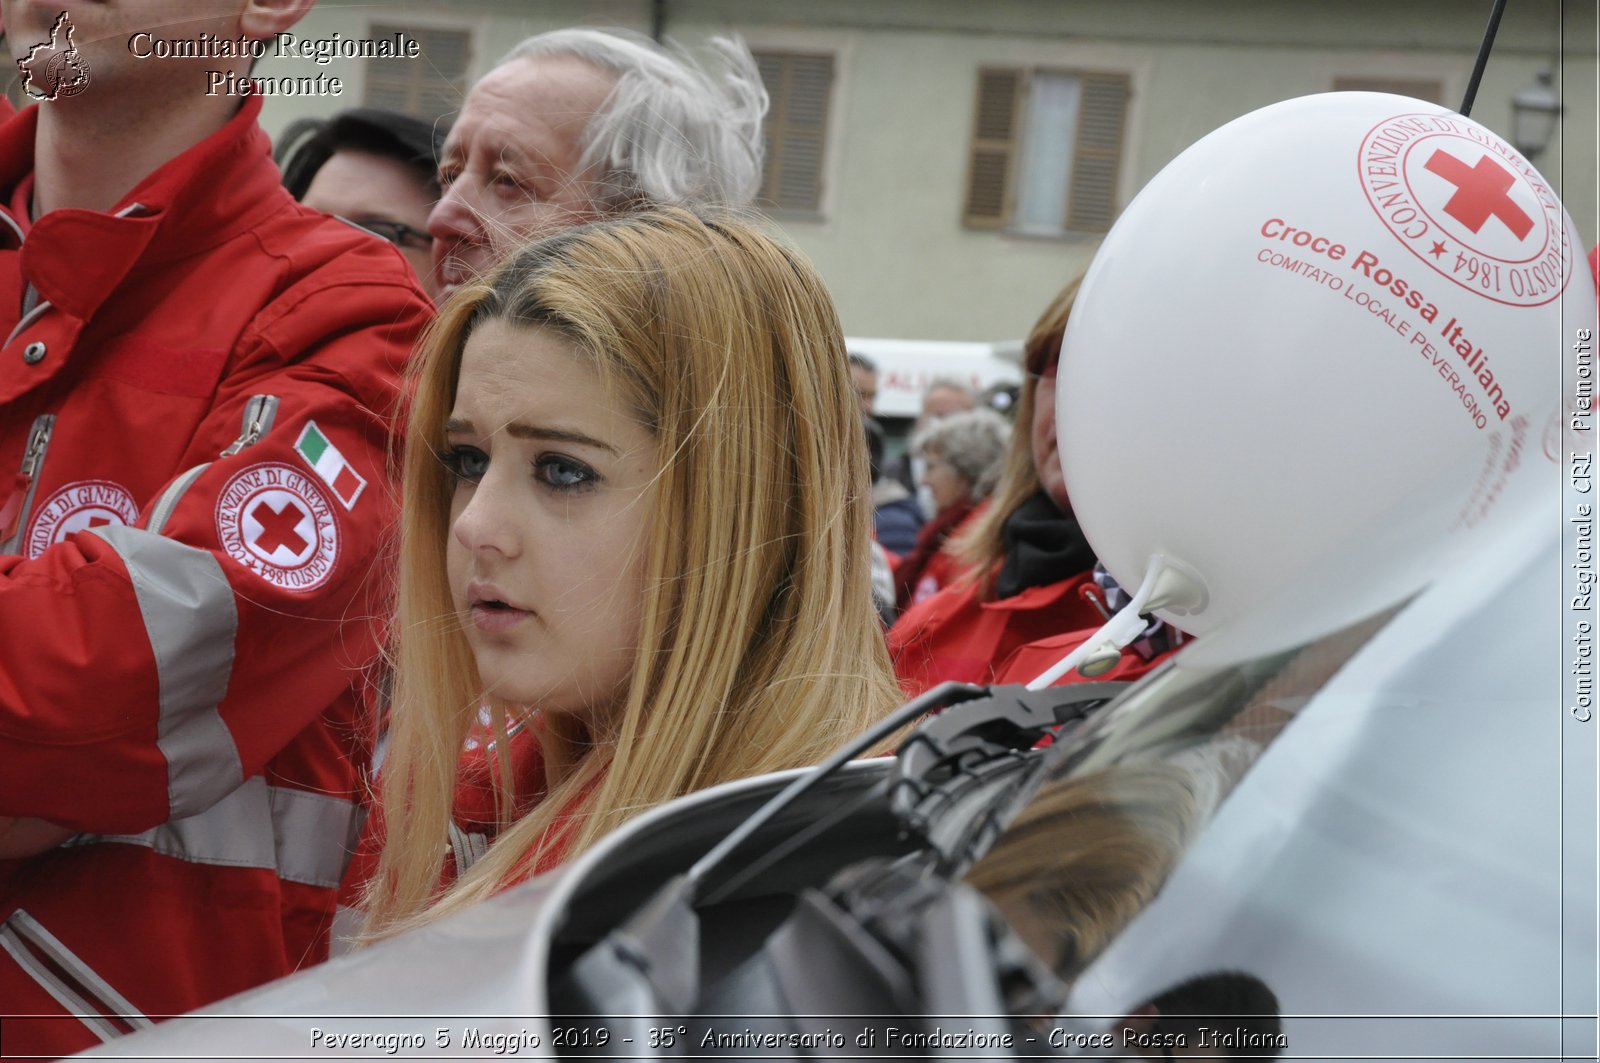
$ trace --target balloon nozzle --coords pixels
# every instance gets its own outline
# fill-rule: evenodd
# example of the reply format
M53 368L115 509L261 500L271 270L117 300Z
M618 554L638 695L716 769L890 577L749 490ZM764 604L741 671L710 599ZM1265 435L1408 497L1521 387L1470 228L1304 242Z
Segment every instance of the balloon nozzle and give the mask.
M1180 616L1189 616L1203 611L1209 603L1209 595L1204 580L1188 565L1165 554L1154 554L1151 558L1140 592L1149 587L1149 594L1140 609L1140 613L1149 613L1159 609ZM1139 601L1137 592L1133 601Z

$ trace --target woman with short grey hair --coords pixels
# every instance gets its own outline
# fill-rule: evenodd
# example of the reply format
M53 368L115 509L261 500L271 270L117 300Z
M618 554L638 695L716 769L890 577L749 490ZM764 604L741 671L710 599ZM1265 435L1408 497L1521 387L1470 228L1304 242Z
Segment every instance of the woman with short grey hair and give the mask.
M1011 432L1010 423L992 410L980 408L935 419L912 437L911 451L923 459L921 482L932 494L935 513L922 528L913 550L902 559L895 573L897 606L902 610L958 580L965 568L943 548L951 535L971 516L976 506L992 491L998 479Z
M973 501L981 500L992 491L998 479L1000 464L1010 437L1010 426L1003 416L984 407L935 419L912 438L911 449L932 463L936 461L947 466L968 485L966 492ZM947 493L939 510L954 500ZM938 496L941 487L928 483ZM944 490L951 490L957 485L952 481Z

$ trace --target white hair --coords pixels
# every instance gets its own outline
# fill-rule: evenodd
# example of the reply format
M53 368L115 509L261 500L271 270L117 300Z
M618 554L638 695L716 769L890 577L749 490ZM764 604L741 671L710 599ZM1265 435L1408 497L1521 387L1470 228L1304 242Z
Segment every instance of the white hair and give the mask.
M914 434L910 446L912 453L935 453L973 484L969 496L976 502L991 493L999 477L1012 426L1005 418L992 410L981 408L952 414L935 420Z
M584 130L582 168L598 167L605 176L596 201L609 212L641 205L678 205L693 208L743 208L750 205L760 186L763 156L762 121L769 99L752 54L739 37L717 37L708 42L721 59L720 70L705 70L679 49L671 53L643 35L621 30L569 28L531 36L513 48L500 65L518 60L570 55L617 76L616 86Z

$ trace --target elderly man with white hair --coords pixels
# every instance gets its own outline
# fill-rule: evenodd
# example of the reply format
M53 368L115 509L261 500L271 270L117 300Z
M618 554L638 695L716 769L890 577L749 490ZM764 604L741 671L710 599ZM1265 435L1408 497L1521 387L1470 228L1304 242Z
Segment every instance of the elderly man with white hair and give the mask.
M429 217L434 275L441 302L460 286L485 272L518 243L587 221L645 206L673 204L695 208L748 206L759 187L762 167L761 122L769 100L750 52L738 40L714 40L720 69L704 69L639 35L576 27L537 35L523 41L472 88L445 144L438 169L443 195Z

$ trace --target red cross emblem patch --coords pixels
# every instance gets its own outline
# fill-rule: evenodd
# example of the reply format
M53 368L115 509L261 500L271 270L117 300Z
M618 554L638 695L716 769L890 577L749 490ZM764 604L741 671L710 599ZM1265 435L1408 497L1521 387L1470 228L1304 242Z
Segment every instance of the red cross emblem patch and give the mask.
M1369 129L1361 143L1357 169L1368 201L1390 232L1429 268L1477 295L1506 305L1537 306L1558 299L1572 273L1573 249L1566 218L1554 192L1527 160L1492 132L1459 115L1443 112L1398 114Z
M229 480L218 497L216 516L219 539L226 553L273 585L292 591L310 591L328 580L338 561L338 526L332 509L317 483L293 465L266 463L244 469Z
M131 525L139 520L139 507L128 488L105 479L72 482L55 491L36 510L23 547L27 557L36 558L52 545L63 541L76 532L112 525Z

